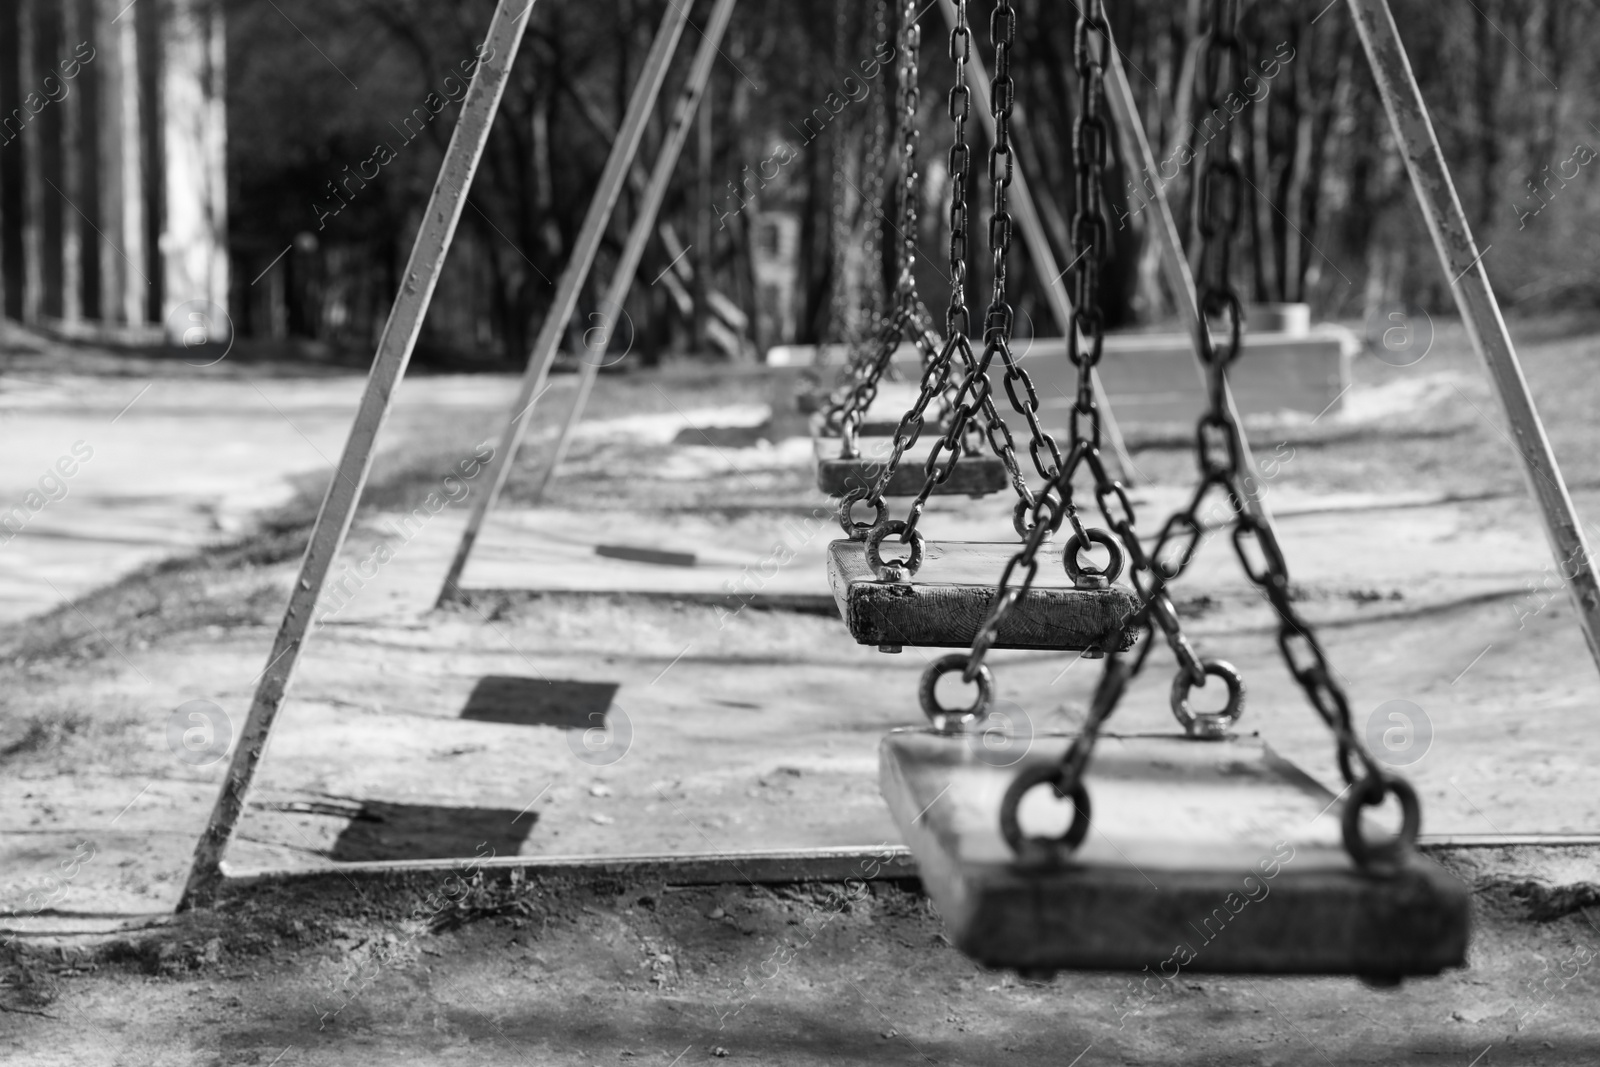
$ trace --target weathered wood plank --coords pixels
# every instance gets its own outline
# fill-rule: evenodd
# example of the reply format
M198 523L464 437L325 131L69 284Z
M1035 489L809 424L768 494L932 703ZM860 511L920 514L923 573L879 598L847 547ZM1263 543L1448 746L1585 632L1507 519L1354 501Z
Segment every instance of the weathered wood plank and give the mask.
M898 431L901 419L899 415L881 416L869 411L857 430L858 436L865 438L890 438ZM837 430L824 425L820 412L812 420L812 432L815 437L826 439L834 443L835 451L840 434ZM924 435L941 432L940 428L930 425L924 430Z
M1418 855L1396 878L1380 879L1360 874L1341 847L1339 807L1333 795L1255 738L1200 743L1177 736L1104 736L1086 775L1093 827L1069 866L1047 871L1021 871L998 830L1002 795L1022 767L1059 761L1071 738L1055 735L1030 738L1020 759L1006 767L983 737L905 730L888 734L880 746L880 787L956 946L986 965L1033 969L1143 969L1171 980L1180 972L1355 974L1383 977L1434 973L1464 964L1469 925L1469 890L1436 864ZM1029 830L1027 801L1020 815Z
M872 485L880 475L893 446L890 438L858 438L859 458L841 459L839 438L814 437L814 451L818 459L817 484L819 489L831 496L841 496L858 487ZM936 494L980 496L1004 491L1011 485L1004 463L995 455L983 453L975 456L963 456L947 481L934 489ZM925 436L905 454L890 481L886 495L893 497L915 496L921 491L926 477L924 464L933 446L930 436Z
M995 584L1018 544L966 542L928 542L925 561L912 582L880 583L867 566L863 542L836 540L829 545L829 582L847 628L860 644L962 647L970 645L987 613ZM1137 598L1127 589L1077 590L1060 566L1059 548L1042 560L1035 584L1002 623L996 648L1112 651L1130 647L1137 633L1124 624L1137 610ZM891 539L884 550L886 558L899 545Z

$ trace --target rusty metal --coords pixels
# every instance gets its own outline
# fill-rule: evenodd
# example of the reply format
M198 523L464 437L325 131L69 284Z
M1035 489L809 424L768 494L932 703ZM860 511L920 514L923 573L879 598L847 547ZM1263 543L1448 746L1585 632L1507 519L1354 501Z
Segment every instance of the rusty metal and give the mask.
M972 704L962 709L947 709L939 701L936 690L938 681L946 675L965 670L968 656L955 652L937 660L923 674L919 687L919 701L923 711L935 728L943 732L955 732L962 727L983 721L988 715L994 703L994 681L991 673L985 666L965 681L975 683L978 691Z
M1207 659L1200 662L1204 675L1220 678L1226 686L1228 693L1225 708L1215 712L1194 712L1189 700L1194 684L1186 672L1180 671L1174 677L1170 697L1172 711L1190 737L1198 739L1215 740L1223 738L1243 714L1245 699L1245 686L1240 672L1228 661Z

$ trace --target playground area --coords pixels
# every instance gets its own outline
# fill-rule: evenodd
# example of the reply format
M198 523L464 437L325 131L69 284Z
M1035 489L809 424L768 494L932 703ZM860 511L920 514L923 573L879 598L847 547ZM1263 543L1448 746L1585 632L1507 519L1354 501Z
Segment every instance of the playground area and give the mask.
M878 736L921 719L913 697L921 650L890 657L849 641L820 573L832 510L814 488L805 423L783 409L781 376L663 372L604 376L564 477L542 510L517 505L550 437L534 438L466 576L466 601L433 610L438 576L463 523L464 498L400 537L505 391L505 379L416 377L404 387L358 521L341 558L356 566L387 541L394 556L318 628L228 862L235 872L328 872L230 905L215 917L171 915L226 761L187 766L166 738L173 707L207 699L238 728L359 382L235 366L179 391L158 362L94 387L41 371L49 343L14 366L4 422L36 440L42 470L59 440L96 442L77 485L12 544L30 564L7 571L20 595L44 574L68 600L7 625L4 846L10 928L25 935L5 985L4 1021L10 1052L31 1063L107 1054L267 1062L289 1045L304 1062L421 1062L467 1043L488 1062L610 1060L704 1047L766 1062L822 1062L839 1055L983 1063L997 1041L1019 1057L1060 1058L1062 1004L1075 1005L1074 1039L1138 1062L1232 1062L1240 1042L1270 1034L1282 1063L1324 1052L1379 1063L1514 1047L1521 1062L1583 1063L1594 1051L1575 1007L1593 990L1586 965L1544 993L1542 970L1594 946L1592 845L1578 843L1600 817L1588 716L1598 694L1483 381L1460 334L1446 327L1422 363L1397 369L1363 353L1337 414L1257 420L1260 449L1286 442L1269 498L1295 562L1296 590L1348 674L1361 726L1387 701L1408 700L1425 714L1429 747L1407 770L1426 806L1423 845L1477 885L1472 967L1383 992L1345 980L1196 977L1145 1006L1126 975L1021 981L964 962L892 866L847 898L857 861L838 860L823 884L778 873L692 889L628 857L785 851L901 849L874 780ZM1336 790L1327 740L1276 661L1268 611L1217 544L1202 553L1179 609L1201 647L1222 646L1251 680L1248 728ZM1600 341L1584 330L1523 343L1524 360L1582 513L1596 508L1590 365ZM1082 722L1094 663L1016 651L999 658L1004 690L1041 732ZM281 473L254 459L266 511L238 528L183 531L187 517L226 513L231 482L198 461L221 419L237 455L275 456ZM509 883L499 870L477 904L451 903L449 930L423 903L464 864L494 857L616 857ZM140 515L152 535L117 575L103 572L102 556L53 533L105 512ZM1175 504L1192 472L1180 442L1134 443L1141 504ZM1163 729L1163 680L1147 678L1128 695L1120 730ZM1007 508L965 499L938 517L961 536L995 537ZM352 960L369 961L352 1004L323 1024ZM695 554L693 566L600 555L602 546ZM793 556L755 588L737 579L780 546ZM1534 835L1573 835L1566 849L1484 848ZM609 749L584 743L596 708L610 717ZM165 448L174 460L136 473L118 464ZM384 875L374 864L425 859L431 871ZM513 538L543 567L512 567ZM861 1017L841 1020L829 1005L844 995ZM1208 1035L1200 1046L1173 1036L1193 1024ZM427 987L431 1014L408 1006Z
M362 0L0 4L0 821L0 1061L8 1065L678 1064L1594 1064L1600 893L1600 517L1600 301L1584 116L1594 67L1600 20L1537 0L1450 13L1412 0L1015 3L1010 0L721 0L367 5Z

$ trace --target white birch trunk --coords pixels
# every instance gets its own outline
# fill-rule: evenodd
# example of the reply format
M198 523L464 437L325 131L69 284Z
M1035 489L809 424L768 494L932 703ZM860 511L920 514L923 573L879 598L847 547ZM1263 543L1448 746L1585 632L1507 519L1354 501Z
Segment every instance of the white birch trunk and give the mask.
M98 79L99 134L100 282L100 306L102 321L136 326L145 324L149 281L146 271L147 260L142 117L140 108L139 65L134 12L127 9L126 0L96 0L94 44Z
M232 330L226 316L229 282L226 222L224 33L221 5L215 0L174 0L166 9L168 20L162 29L161 117L163 146L165 219L162 233L163 311L169 342L180 343L198 321L187 314L173 316L182 306L203 300L213 307L204 320L211 341L226 342Z

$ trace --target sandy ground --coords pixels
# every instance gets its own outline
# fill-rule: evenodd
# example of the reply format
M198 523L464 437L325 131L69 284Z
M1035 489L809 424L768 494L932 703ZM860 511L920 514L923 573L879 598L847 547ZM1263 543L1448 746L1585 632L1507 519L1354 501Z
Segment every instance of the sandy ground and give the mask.
M0 1040L4 1062L34 1064L506 1064L545 1065L743 1063L795 1065L831 1063L1093 1065L1498 1064L1594 1064L1600 1050L1592 1019L1600 930L1581 908L1537 922L1517 888L1487 881L1474 899L1475 936L1468 968L1380 990L1343 978L1261 978L1181 972L1172 980L1080 973L1035 980L983 970L949 947L924 897L897 883L683 887L618 879L455 885L446 874L375 884L331 881L235 900L218 912L111 942L34 941L11 956Z
M241 721L304 542L305 525L360 383L346 376L187 379L59 380L37 367L37 405L13 404L30 460L2 484L19 493L77 439L106 442L7 549L35 552L5 580L33 614L0 641L6 712L0 723L0 904L26 936L0 991L0 1030L23 1062L271 1062L291 1045L301 1062L419 1062L470 1046L474 1060L577 1063L713 1057L717 1046L762 1063L876 1058L990 1063L1009 1042L1020 1062L1136 1062L1315 1062L1438 1062L1552 1062L1593 1062L1587 969L1558 987L1550 1008L1516 1030L1527 977L1600 940L1579 916L1538 924L1494 902L1470 971L1383 994L1346 982L1202 980L1118 1030L1114 978L1062 977L1046 989L979 972L946 948L917 901L890 896L830 930L719 1035L716 1017L788 931L796 904L746 886L721 905L700 890L575 901L554 925L477 923L414 946L328 1035L298 1001L360 947L395 933L359 915L293 932L313 905L238 924L241 939L181 926L166 964L79 934L155 921L171 910L224 763L187 761L171 731L178 706L204 699ZM481 840L518 855L725 850L894 841L873 777L877 737L914 720L922 652L890 656L851 643L834 615L730 603L724 584L786 537L796 553L765 591L819 599L823 533L801 539L794 527L822 507L781 397L759 383L711 377L604 379L596 410L545 510L525 506L546 435L522 462L468 588L656 589L667 596L477 593L445 611L428 611L465 512L454 506L403 537L396 525L489 430L499 382L434 377L409 383L347 557L354 565L387 543L394 554L312 638L230 862L237 868L325 867L343 860L470 855ZM1426 832L1459 836L1593 830L1600 820L1596 674L1526 502L1491 396L1458 338L1412 369L1362 363L1344 412L1319 422L1287 417L1255 428L1300 596L1350 689L1360 725L1387 729L1389 701L1408 700L1426 752L1406 768L1423 798ZM1208 548L1183 588L1182 614L1203 648L1239 664L1252 685L1246 725L1328 784L1335 780L1328 738L1276 662L1270 617L1220 543ZM1529 343L1523 355L1585 518L1597 515L1592 336ZM1076 722L1093 683L1093 664L1053 655L997 655L1002 691L1042 727ZM1136 456L1152 514L1181 497L1191 462L1154 429ZM1160 656L1118 714L1121 729L1164 729L1170 662ZM995 500L935 507L941 537L1005 537L1007 505ZM695 550L698 566L674 570L595 557L597 544ZM548 694L516 722L501 692ZM253 507L277 504L265 523L232 533ZM47 576L70 607L31 587ZM1582 864L1562 884L1596 881ZM585 737L598 712L611 730Z
M288 377L254 368L189 367L180 360L129 360L107 375L104 361L34 338L10 324L0 327L0 347L8 367L0 380L0 429L8 448L0 478L0 518L21 506L23 522L6 526L0 554L0 620L12 622L49 610L135 568L247 532L262 511L283 507L308 485L318 486L343 446L364 379L349 373ZM500 412L511 379L500 375L439 375L407 379L398 391L387 448L428 433L426 427Z

